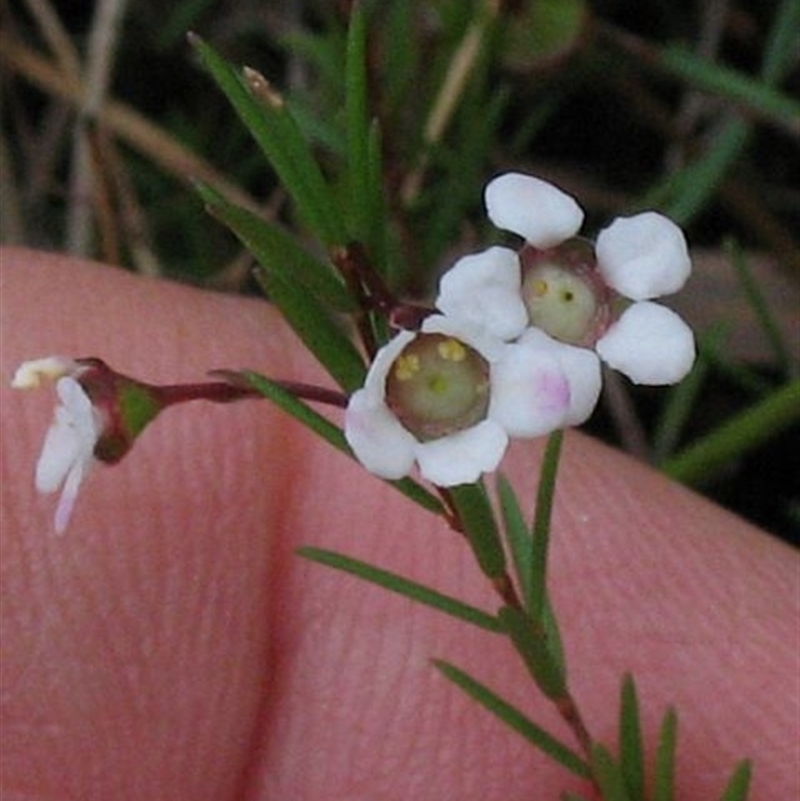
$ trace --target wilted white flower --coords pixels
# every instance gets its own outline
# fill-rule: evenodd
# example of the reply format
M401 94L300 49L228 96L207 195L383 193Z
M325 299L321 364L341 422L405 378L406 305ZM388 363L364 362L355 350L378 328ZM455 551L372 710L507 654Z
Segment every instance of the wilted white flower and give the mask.
M73 360L57 356L26 361L18 368L12 381L12 387L26 389L39 387L43 380L56 381L55 387L60 403L55 409L54 418L47 432L35 470L35 486L40 493L49 494L63 487L55 515L54 527L58 534L66 529L81 484L95 461L94 451L103 432L102 416L77 378L88 368Z
M567 379L557 359L535 343L507 343L463 322L437 314L425 319L420 332L401 331L377 353L363 387L351 396L345 416L345 435L355 455L368 470L386 479L398 479L410 474L416 461L423 477L440 486L451 486L476 481L482 473L494 470L504 455L510 436L529 437L543 435L562 426L569 411L570 397Z

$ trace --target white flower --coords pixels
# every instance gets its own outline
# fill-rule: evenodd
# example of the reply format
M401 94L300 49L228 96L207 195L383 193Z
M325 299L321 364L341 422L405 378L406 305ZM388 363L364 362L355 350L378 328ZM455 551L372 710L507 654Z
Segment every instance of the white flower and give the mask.
M499 246L460 260L442 278L436 303L438 309L507 340L517 339L528 326L538 327L568 346L593 347L602 359L637 383L656 384L675 383L685 376L694 362L695 352L693 333L678 315L650 300L680 290L690 274L691 264L685 239L679 227L660 214L647 212L616 220L599 234L594 252L589 244L573 238L583 222L583 213L573 199L557 188L537 178L511 172L493 179L486 187L485 200L488 214L494 225L522 236L527 243L518 254ZM599 365L564 349L562 362L571 364L572 420L579 419L599 390ZM634 302L616 322L612 318L612 304L615 293Z
M569 386L556 358L535 344L506 343L468 324L436 314L426 319L419 334L403 330L379 351L369 371L364 387L352 395L345 415L345 435L355 455L368 470L386 479L398 479L410 474L416 461L423 477L439 486L452 486L476 481L482 473L494 470L504 455L510 436L539 436L561 427L569 410Z
M35 483L38 491L45 494L54 492L63 484L61 496L56 510L54 527L57 533L63 533L68 523L80 485L94 462L94 448L102 432L102 422L90 399L78 381L69 376L58 379L55 389L62 404L56 408L53 422L48 430L36 468Z

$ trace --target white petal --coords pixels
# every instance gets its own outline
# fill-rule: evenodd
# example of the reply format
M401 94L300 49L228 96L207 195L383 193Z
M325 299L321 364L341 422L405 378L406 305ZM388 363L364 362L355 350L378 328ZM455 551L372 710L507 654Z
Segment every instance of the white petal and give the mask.
M674 384L681 380L691 369L695 356L694 336L688 325L672 310L653 302L640 302L632 305L596 344L596 349L601 358L612 367L624 373L635 383L653 385Z
M594 351L555 340L539 329L529 328L520 339L520 342L536 342L539 346L549 348L548 352L556 358L569 383L570 395L569 409L564 420L566 426L576 426L586 421L595 409L600 394L602 383L600 360Z
M691 273L691 263L685 238L681 229L666 217L654 212L646 212L631 217L618 218L598 235L596 246L598 267L607 284L621 294L634 300L645 300L677 292L684 284Z
M488 216L497 227L518 234L535 247L542 249L553 247L575 235L582 225L584 213L573 198L550 183L534 177L518 173L506 173L492 180L486 187L485 200Z
M515 343L506 346L503 357L491 368L491 396L489 417L499 422L511 436L526 437L542 436L562 426L570 404L570 389L566 376L555 358L537 344Z
M54 420L49 429L37 464L35 480L37 491L47 493L55 491L68 475L74 465L80 465L82 474L92 461L94 448L100 433L100 425L91 401L79 383L71 377L65 377L58 380L56 389L62 404L56 408Z
M363 389L367 396L371 405L377 405L382 403L384 399L386 378L392 365L402 351L416 336L415 332L405 331L400 331L392 340L379 350L369 369Z
M463 320L472 325L483 326L490 333L504 340L513 339L521 333L527 324L528 316L521 295L521 267L516 252L504 247L492 247L482 252L466 256L460 259L441 277L436 307L446 315Z
M505 452L508 442L508 436L499 424L491 420L485 420L475 426L460 432L428 442L417 445L417 457L422 476L433 483L442 486L452 486L476 481L482 473L492 471L496 468Z
M26 361L18 367L12 380L11 387L19 389L27 389L38 388L44 380L54 380L67 375L76 371L80 367L74 360L59 356L50 356L42 358Z
M69 471L56 510L54 520L54 529L57 534L61 534L66 530L78 493L81 484L87 471L88 467L81 462L76 462Z
M345 436L355 455L368 471L387 479L398 479L409 474L413 465L417 441L400 423L383 402L373 403L368 392L363 389L356 392L351 396L345 415Z

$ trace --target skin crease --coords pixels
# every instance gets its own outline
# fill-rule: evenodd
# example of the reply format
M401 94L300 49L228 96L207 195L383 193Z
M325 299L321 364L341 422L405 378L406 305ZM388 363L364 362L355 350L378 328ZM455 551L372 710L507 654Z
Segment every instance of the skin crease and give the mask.
M330 385L264 302L215 295L52 255L9 249L2 254L2 790L4 799L182 799L323 799L327 801L554 798L563 790L591 792L447 683L428 663L442 656L481 678L571 745L570 733L533 689L515 655L499 638L293 555L295 546L312 543L364 558L492 610L497 604L456 534L264 403L192 404L156 419L121 465L94 469L83 487L67 532L59 538L51 530L56 498L36 495L31 474L54 403L53 391L15 392L8 384L20 360L51 354L100 356L120 371L154 382L201 380L208 368L249 366L271 375ZM638 680L647 737L652 741L667 703L679 709L679 800L717 799L737 759L754 758L754 801L798 798L797 553L692 493L575 432L566 438L554 518L550 578L567 645L573 691L595 736L613 745L619 676L630 669ZM516 443L503 468L531 496L541 443Z

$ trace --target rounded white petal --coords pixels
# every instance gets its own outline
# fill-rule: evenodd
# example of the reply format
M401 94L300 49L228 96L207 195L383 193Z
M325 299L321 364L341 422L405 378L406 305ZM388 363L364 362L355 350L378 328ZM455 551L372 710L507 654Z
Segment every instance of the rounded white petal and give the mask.
M534 177L518 173L506 173L492 180L485 189L485 202L489 218L497 227L518 234L535 247L542 249L553 247L575 235L582 225L584 214L580 207L572 197L548 182Z
M485 420L475 426L460 432L428 442L418 444L416 453L421 475L428 480L440 486L452 486L476 481L482 473L493 471L502 459L508 444L508 436L502 427L492 420Z
M409 474L414 463L416 440L401 424L382 401L374 402L366 389L360 389L351 396L345 415L345 436L355 455L368 471L387 479L399 479Z
M691 369L695 356L694 336L688 325L672 310L653 302L642 302L631 305L596 344L596 349L603 361L628 376L634 383L653 385L674 384L681 380Z
M482 326L490 333L504 340L510 340L519 335L527 325L528 317L521 295L521 266L516 252L504 247L494 246L482 252L462 257L441 277L436 307L447 316L463 320L471 325Z
M78 382L70 377L63 377L57 382L56 389L62 404L56 408L54 420L49 429L36 467L35 484L38 492L49 493L57 489L76 465L80 467L81 476L93 461L93 453L100 431L100 425L90 399Z
M491 376L491 394L489 417L499 422L511 436L526 437L542 436L562 426L570 405L570 389L567 379L556 358L535 343L521 342L507 345L502 358L492 365Z
M621 294L634 300L645 300L674 293L684 285L691 272L691 262L686 241L682 230L668 218L655 212L645 212L628 218L618 218L598 235L595 249L599 269L607 284Z
M59 356L50 356L23 362L17 369L11 383L12 388L23 389L39 388L43 380L51 381L74 372L79 366L74 360Z
M539 329L529 328L519 342L536 343L541 347L547 348L549 353L556 358L568 381L570 392L569 409L563 422L568 426L576 426L586 421L596 407L602 385L600 360L595 352L586 348L572 345L555 340Z

